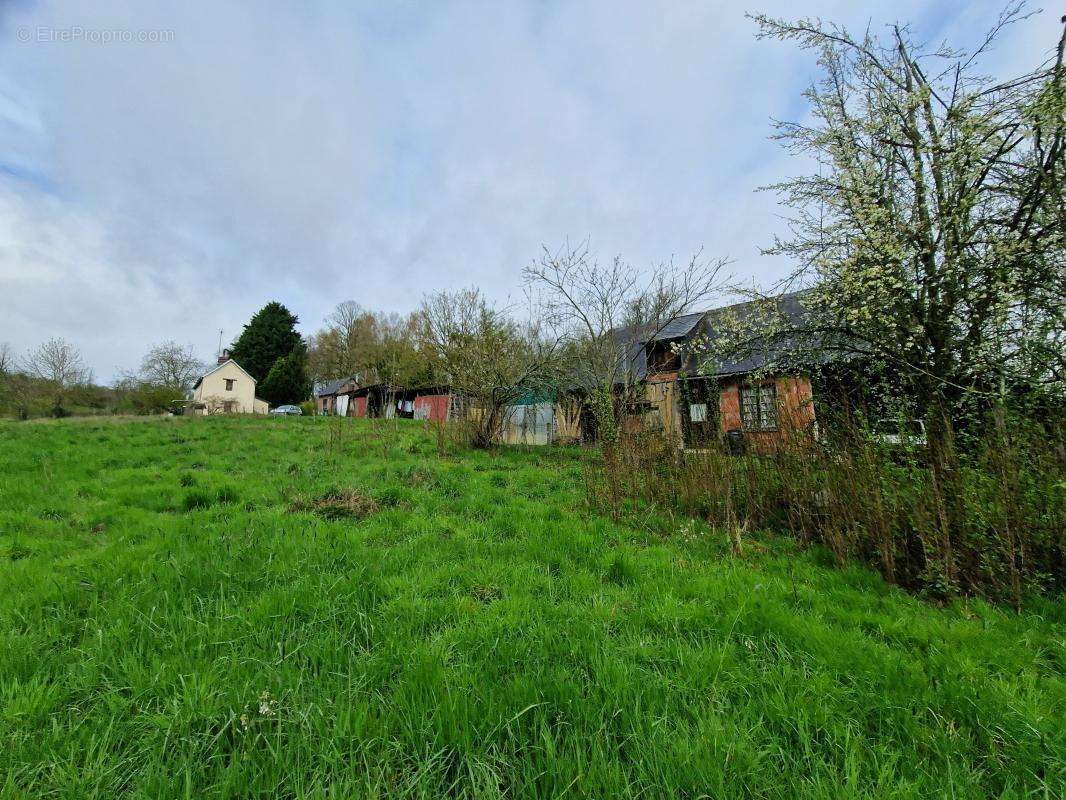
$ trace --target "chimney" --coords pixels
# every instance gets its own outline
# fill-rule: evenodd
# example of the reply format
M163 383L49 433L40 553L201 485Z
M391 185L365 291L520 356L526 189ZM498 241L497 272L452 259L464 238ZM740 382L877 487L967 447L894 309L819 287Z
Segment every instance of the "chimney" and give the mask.
M230 358L230 351L227 349L223 349L218 357L217 362L220 365L231 359Z

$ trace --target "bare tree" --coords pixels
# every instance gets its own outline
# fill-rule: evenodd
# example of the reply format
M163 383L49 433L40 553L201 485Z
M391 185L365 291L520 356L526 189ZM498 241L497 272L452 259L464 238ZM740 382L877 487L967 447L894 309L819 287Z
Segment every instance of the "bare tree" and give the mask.
M14 371L15 365L15 359L14 352L9 343L4 342L0 344L0 380L6 378L10 373Z
M151 348L142 360L139 375L140 380L150 385L182 392L188 391L194 381L204 370L204 364L196 356L192 347L180 345L173 341L166 341Z
M642 376L633 372L639 350L679 316L696 310L723 288L726 259L705 259L700 251L685 263L665 262L644 274L618 257L604 265L591 256L586 242L574 247L568 243L554 252L545 247L539 260L524 268L525 284L537 300L545 322L559 334L566 357L562 362L568 383L589 394L602 442L611 443L619 431L621 410Z
M0 410L7 406L8 402L13 396L13 374L15 367L15 360L14 353L9 343L5 342L0 343Z
M54 396L54 409L62 410L64 398L71 389L91 382L91 372L85 365L78 349L72 344L61 338L52 338L28 354L21 365L25 372L45 383Z
M326 318L325 327L311 336L308 361L313 380L322 381L357 375L363 370L366 353L374 328L374 315L365 310L356 301L348 300L340 303Z
M370 312L351 300L340 303L325 321L326 326L311 337L309 351L309 367L313 380L324 381L355 376L364 384L381 383L398 386L409 385L433 380L428 359L418 349L418 332L422 323L417 314L405 315Z
M492 305L475 288L452 293L439 292L424 298L420 312L422 346L435 357L437 370L465 400L467 419L472 425L472 445L487 448L497 441L504 419L505 408L528 392L546 388L552 381L556 341L543 338L535 325L520 325Z

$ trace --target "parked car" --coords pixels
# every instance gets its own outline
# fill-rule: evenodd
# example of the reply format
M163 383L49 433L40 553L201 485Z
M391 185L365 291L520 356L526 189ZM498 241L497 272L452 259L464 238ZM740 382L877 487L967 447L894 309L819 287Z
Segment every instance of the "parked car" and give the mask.
M302 415L303 413L302 409L298 406L294 405L281 405L271 410L270 414L281 415Z

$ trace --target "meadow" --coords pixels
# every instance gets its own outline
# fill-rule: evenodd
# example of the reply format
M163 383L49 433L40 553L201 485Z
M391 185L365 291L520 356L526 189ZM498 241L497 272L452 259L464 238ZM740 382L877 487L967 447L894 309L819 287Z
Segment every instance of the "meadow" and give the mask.
M584 475L593 453L572 449L454 450L441 457L433 434L414 421L386 430L363 420L222 418L80 419L0 424L0 798L402 797L789 798L1063 797L1066 793L1066 618L1060 598L1035 598L1019 613L972 599L939 606L908 595L861 566L836 569L831 553L767 531L749 531L743 558L732 557L727 536L704 523L631 504L616 522L589 507Z

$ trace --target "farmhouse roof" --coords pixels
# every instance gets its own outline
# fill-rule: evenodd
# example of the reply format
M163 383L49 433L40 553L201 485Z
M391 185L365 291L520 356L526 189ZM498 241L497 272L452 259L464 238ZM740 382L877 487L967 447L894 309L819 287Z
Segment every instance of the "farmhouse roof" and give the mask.
M235 361L231 359L227 359L206 372L196 380L192 388L195 389L199 387L204 379L215 372L221 369L228 364L232 364L239 369L253 381L253 384L257 383L256 379Z

